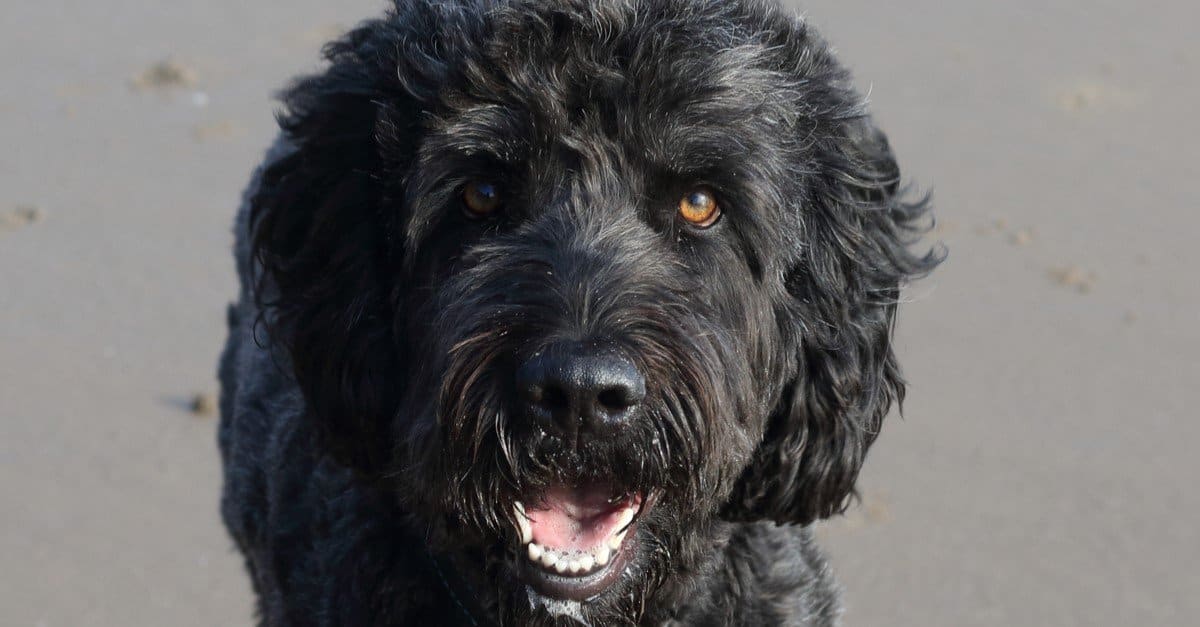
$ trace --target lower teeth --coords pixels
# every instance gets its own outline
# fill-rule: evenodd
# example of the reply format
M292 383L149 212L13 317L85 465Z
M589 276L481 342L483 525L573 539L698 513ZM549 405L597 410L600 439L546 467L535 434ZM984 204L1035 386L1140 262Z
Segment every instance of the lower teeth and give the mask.
M548 547L542 546L532 542L532 530L522 506L517 503L515 511L520 542L525 545L526 555L530 562L548 572L559 574L584 575L605 567L624 541L635 511L631 508L623 512L614 530L614 534L589 553L578 552L570 556Z
M527 557L529 561L547 571L563 574L586 574L607 565L613 553L619 545L625 534L613 538L590 553L576 554L570 557L554 550L532 543L526 546Z

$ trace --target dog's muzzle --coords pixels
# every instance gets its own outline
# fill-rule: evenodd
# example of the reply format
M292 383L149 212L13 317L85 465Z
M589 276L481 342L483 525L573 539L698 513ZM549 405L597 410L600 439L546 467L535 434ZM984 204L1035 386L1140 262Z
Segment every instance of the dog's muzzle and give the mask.
M520 576L538 592L551 598L585 601L607 590L620 576L634 554L633 541L626 541L636 526L636 519L649 503L644 494L624 492L617 486L592 480L581 485L555 485L514 505L513 515L521 544L517 549ZM531 356L517 371L515 383L521 411L532 427L567 449L577 450L595 441L617 438L641 412L646 393L645 378L635 365L616 351L591 343L567 342L555 344Z

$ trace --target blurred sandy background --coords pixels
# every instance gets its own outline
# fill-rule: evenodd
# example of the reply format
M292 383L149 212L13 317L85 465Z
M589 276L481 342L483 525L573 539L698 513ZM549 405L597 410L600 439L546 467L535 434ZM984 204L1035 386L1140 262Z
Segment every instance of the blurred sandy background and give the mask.
M820 530L847 591L847 626L1194 625L1200 621L1200 467L1195 450L1200 439L1200 245L1199 45L1194 30L1200 4L1179 0L1139 3L1102 0L975 2L810 0L803 7L856 71L911 178L934 190L951 259L932 279L915 287L901 317L899 344L912 387L905 418L888 423L863 475L863 506ZM9 2L0 5L0 397L0 624L13 627L251 625L250 588L216 514L219 477L214 418L190 411L193 394L212 394L225 304L235 293L229 227L241 186L273 133L271 92L297 71L316 68L318 44L384 6L380 0L259 2L152 3L134 0Z

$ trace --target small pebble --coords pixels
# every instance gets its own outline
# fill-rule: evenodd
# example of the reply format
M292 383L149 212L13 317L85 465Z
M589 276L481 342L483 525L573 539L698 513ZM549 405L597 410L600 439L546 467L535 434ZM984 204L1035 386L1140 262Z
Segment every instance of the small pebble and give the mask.
M0 212L0 232L7 231L12 231L35 224L43 219L43 213L41 209L35 206L21 205L10 211L6 212Z
M192 86L198 81L194 70L176 61L168 59L153 64L132 80L133 87L141 90L152 89L157 89L161 90Z
M1026 228L1017 231L1010 236L1010 243L1019 247L1027 246L1033 242L1034 236L1032 229Z
M215 414L217 410L217 401L214 395L207 393L201 393L195 395L191 400L189 404L190 411L197 416L207 417Z
M1050 278L1057 284L1063 287L1073 288L1080 293L1088 293L1093 289L1095 280L1095 275L1077 266L1072 265L1067 267L1051 269L1049 273Z

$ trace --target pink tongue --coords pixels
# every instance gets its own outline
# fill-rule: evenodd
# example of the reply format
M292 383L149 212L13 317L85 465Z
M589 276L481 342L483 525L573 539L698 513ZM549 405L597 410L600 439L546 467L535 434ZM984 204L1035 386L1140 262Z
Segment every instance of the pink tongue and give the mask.
M575 551L588 552L604 543L615 532L621 513L629 503L625 501L615 504L609 503L611 492L597 486L586 486L578 488L553 487L544 494L542 502L526 510L530 523L534 543L563 551Z

